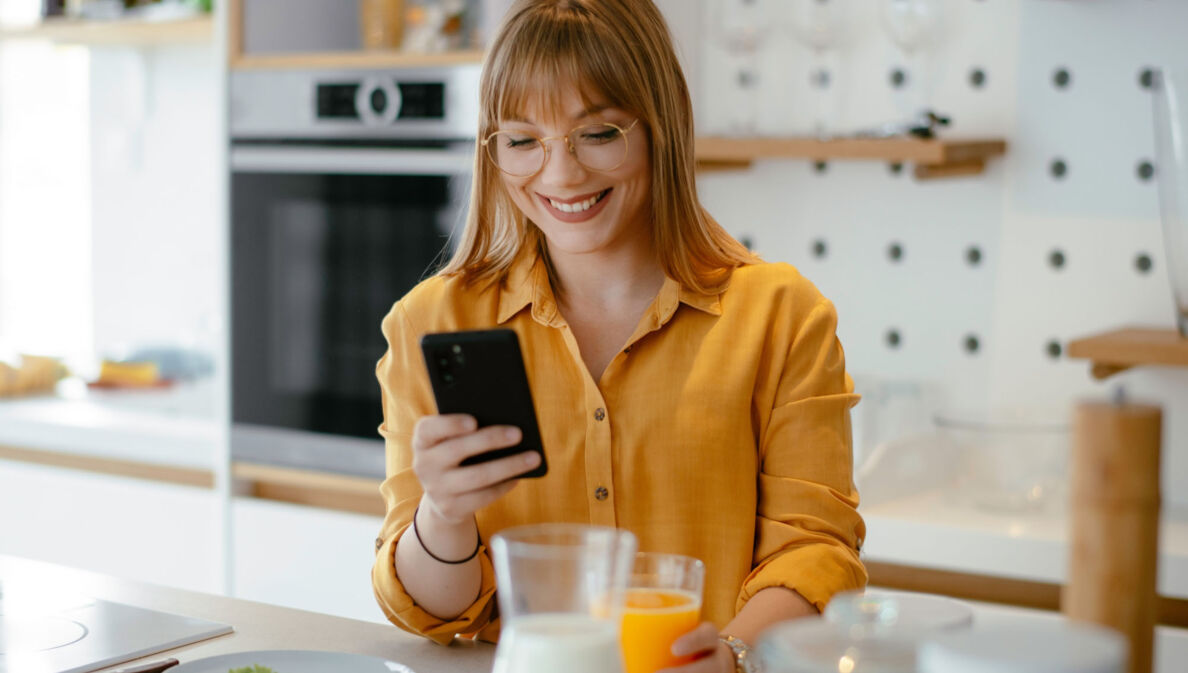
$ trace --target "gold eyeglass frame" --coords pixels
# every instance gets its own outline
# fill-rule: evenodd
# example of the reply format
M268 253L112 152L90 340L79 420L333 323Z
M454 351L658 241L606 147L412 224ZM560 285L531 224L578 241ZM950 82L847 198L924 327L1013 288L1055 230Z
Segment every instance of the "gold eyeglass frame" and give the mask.
M611 122L595 122L576 126L564 135L545 137L538 137L531 133L523 132L523 135L534 137L544 149L544 154L539 168L530 174L520 175L509 172L502 168L497 160L491 156L490 143L495 136L513 131L498 130L494 131L481 141L485 156L499 170L507 175L517 178L528 178L533 177L542 171L547 164L551 150L548 141L553 140L564 139L568 151L577 163L588 170L598 172L607 172L614 171L625 163L629 155L630 148L628 135L638 124L641 118L637 118L625 128ZM598 169L587 166L577 158L576 149L570 138L574 131L591 126L609 126L618 130L625 143L623 157L619 163L610 168Z

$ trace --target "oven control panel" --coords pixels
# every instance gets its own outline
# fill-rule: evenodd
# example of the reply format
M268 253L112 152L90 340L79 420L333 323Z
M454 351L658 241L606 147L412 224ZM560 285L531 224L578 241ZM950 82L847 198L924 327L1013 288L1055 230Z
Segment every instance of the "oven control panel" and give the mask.
M357 120L372 124L389 124L399 120L426 119L443 119L445 115L445 84L438 82L401 82L380 78L370 78L360 82L319 83L316 89L316 115L317 119Z
M235 70L229 73L229 125L233 142L258 142L272 139L315 142L396 141L472 141L478 130L481 63L443 67L303 71Z

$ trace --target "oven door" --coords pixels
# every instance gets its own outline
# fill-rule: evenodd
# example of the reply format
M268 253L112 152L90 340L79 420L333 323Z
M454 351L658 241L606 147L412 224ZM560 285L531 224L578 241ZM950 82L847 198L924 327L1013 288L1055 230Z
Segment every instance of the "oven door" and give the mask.
M450 255L452 235L463 223L473 162L473 146L420 149L252 144L233 146L231 153L232 454L234 459L371 476L384 475L383 445L376 432L383 416L374 366L387 348L379 324L395 302Z

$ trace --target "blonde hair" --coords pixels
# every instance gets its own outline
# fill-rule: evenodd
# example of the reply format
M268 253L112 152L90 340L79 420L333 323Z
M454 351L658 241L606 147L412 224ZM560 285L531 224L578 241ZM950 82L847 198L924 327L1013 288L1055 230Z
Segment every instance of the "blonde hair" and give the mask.
M500 120L521 116L526 108L560 110L557 83L575 83L588 103L596 97L639 118L647 130L652 170L651 191L652 243L665 273L685 286L705 293L721 290L734 268L759 260L728 233L700 205L695 186L694 129L690 95L663 16L651 0L518 0L509 10L487 54L481 77L480 141L498 128ZM499 170L486 159L481 146L476 148L475 167L467 222L458 247L439 274L460 275L473 282L502 281L519 255L533 249L548 260L542 233L519 210L504 188Z

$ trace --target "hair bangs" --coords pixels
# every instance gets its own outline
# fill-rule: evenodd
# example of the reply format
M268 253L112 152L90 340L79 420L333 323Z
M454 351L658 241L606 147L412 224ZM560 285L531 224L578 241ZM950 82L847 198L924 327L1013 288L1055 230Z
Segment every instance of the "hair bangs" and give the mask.
M501 122L514 119L564 125L563 97L574 86L587 110L598 104L610 105L636 114L642 112L636 89L622 66L632 55L622 47L624 41L599 29L600 24L572 6L567 9L551 8L552 11L538 11L517 26L502 44L489 66L491 79L484 88L488 93L483 113L483 133L493 132Z

